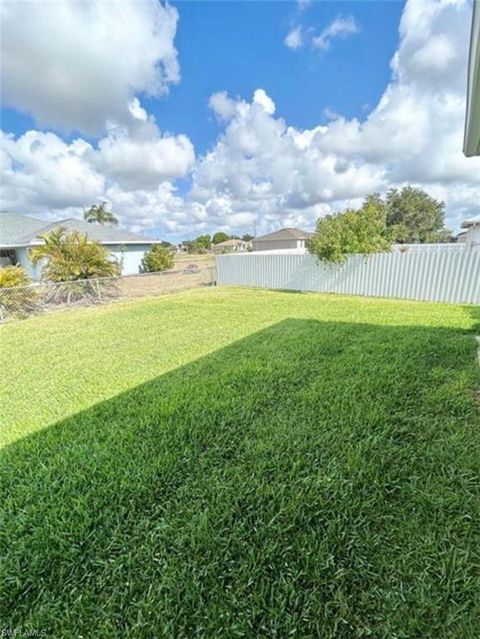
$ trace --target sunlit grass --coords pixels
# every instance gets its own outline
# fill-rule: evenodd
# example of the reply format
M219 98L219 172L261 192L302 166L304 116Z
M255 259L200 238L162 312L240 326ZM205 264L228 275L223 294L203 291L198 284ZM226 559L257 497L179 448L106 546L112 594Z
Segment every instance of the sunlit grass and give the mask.
M471 307L259 291L218 289L191 292L166 298L46 316L1 328L2 358L12 372L8 382L2 378L5 443L0 468L0 616L7 628L42 629L54 637L216 637L427 638L475 637L480 634L478 566L480 539L480 419L475 394L480 384L474 340L477 310Z

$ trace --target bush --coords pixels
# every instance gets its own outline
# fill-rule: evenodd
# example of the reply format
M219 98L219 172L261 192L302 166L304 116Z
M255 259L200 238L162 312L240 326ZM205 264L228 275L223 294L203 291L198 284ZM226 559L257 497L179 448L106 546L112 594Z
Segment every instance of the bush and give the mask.
M29 276L27 272L23 267L19 266L8 266L0 269L0 288L9 288L28 285L31 281Z
M30 259L34 265L45 259L46 263L42 270L42 279L58 282L85 280L96 278L119 276L120 268L116 260L112 259L108 250L97 242L90 241L86 235L75 231L68 231L64 228L58 227L47 233L39 236L45 243L30 250Z
M24 317L36 309L38 298L37 292L34 287L30 286L31 281L27 272L23 267L17 266L9 266L0 269L0 321L9 317Z
M144 272L159 272L173 268L174 262L174 255L173 251L170 247L166 247L158 244L152 246L152 248L146 253L142 259L142 268Z
M359 210L349 209L335 215L329 215L317 221L315 233L308 242L308 251L322 261L329 263L343 264L348 256L357 254L366 255L379 252L390 251L392 243L392 230L387 228L385 208L374 201L367 201Z

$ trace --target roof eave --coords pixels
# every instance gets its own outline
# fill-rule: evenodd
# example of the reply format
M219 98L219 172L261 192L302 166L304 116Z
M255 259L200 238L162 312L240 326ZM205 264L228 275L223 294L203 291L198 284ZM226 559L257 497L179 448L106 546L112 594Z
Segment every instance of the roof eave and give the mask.
M463 151L466 157L471 157L480 155L480 17L479 0L474 0L473 7L468 68L467 100Z

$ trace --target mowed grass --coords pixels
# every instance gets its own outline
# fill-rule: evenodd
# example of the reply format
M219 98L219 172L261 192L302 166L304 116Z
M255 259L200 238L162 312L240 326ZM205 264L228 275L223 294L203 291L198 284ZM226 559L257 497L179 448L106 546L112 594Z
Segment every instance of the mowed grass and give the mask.
M480 381L474 343L480 315L474 307L221 288L199 290L168 297L45 316L0 328L2 438L4 445L0 458L0 628L44 631L52 637L185 637L318 637L322 639L381 638L473 638L480 635L480 417L477 397Z

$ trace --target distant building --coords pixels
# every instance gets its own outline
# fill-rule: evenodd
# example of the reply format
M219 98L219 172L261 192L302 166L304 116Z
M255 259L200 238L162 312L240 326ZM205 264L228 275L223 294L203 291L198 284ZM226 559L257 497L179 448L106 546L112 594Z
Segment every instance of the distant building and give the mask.
M188 245L182 242L176 245L175 244L174 250L176 253L181 254L187 254L188 252Z
M480 214L474 217L463 221L461 225L462 228L466 229L465 240L464 240L467 248L480 247Z
M29 257L29 249L42 244L43 240L39 239L40 234L47 233L60 226L69 231L75 230L87 235L89 239L104 245L121 266L122 275L137 274L141 271L141 261L145 252L160 241L148 239L134 233L114 227L92 223L73 218L69 218L50 222L20 214L8 212L0 212L0 267L19 264L25 268L32 279L36 280L40 278L42 265L34 266Z
M252 239L253 251L286 250L306 250L306 242L314 234L303 230L295 228L284 228L277 231Z
M212 250L215 254L219 254L239 252L244 252L248 251L252 249L252 242L246 241L239 239L230 239L225 241L212 245Z

